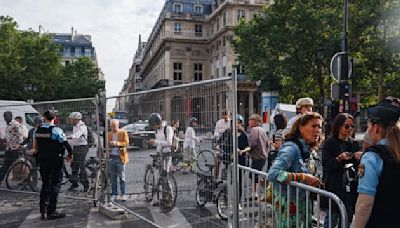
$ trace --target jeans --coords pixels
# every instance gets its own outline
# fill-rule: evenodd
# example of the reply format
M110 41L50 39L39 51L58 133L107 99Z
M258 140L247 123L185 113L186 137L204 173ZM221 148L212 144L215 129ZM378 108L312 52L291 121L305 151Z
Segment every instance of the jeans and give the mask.
M122 195L126 194L125 193L125 185L126 181L125 174L125 164L123 164L119 157L110 156L109 164L109 168L111 183L112 195L118 195L118 192L117 179L119 179L120 185L120 190Z

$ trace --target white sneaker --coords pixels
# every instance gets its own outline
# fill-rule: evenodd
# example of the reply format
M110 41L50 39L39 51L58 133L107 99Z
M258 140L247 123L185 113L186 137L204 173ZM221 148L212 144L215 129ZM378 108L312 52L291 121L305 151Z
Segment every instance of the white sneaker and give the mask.
M112 201L114 201L118 200L118 195L112 195L111 198Z

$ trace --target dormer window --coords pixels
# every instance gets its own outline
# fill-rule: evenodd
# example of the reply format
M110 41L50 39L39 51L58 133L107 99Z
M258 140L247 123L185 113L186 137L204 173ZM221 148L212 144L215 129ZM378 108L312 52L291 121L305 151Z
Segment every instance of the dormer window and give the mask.
M203 12L203 6L201 5L194 5L194 6L193 10L195 14L202 14Z
M181 13L183 11L183 7L182 4L178 3L174 3L173 6L173 11L176 13Z

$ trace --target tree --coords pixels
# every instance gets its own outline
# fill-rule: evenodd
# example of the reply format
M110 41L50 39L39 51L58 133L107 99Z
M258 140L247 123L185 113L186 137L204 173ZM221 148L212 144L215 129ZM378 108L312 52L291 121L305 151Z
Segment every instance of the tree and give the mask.
M56 95L56 85L61 66L59 52L59 47L53 42L49 36L42 36L32 31L18 31L16 22L10 17L0 16L0 79L2 83L0 85L0 99L25 100L31 98L35 100L39 100L54 99Z
M59 88L59 96L62 98L79 98L92 97L100 91L98 90L104 90L105 85L104 81L98 80L98 69L94 63L89 58L83 57L66 66L63 69L61 81Z
M240 61L244 66L246 73L253 79L262 81L263 90L280 90L280 99L284 102L294 102L299 96L310 96L321 102L319 90L321 82L317 79L322 79L323 94L327 94L330 89L329 85L332 81L329 70L330 59L336 52L340 51L340 40L342 31L343 5L343 0L281 1L265 7L263 14L258 16L247 22L243 21L235 28L236 35L233 44ZM399 1L392 1L386 0L383 5L382 0L364 1L350 1L350 29L349 38L350 56L356 59L353 71L354 89L365 91L365 100L376 100L376 91L370 89L370 85L387 84L394 88L385 90L393 94L395 90L399 91L398 56L393 51L393 46L400 47L399 30ZM319 49L324 49L324 58L318 61L316 55Z
M0 16L0 99L15 100L23 100L32 99L36 101L53 100L68 98L93 97L97 93L99 89L104 89L104 82L97 80L98 70L96 66L90 59L84 58L78 60L72 64L65 66L61 65L60 46L54 43L50 35L41 35L31 30L25 31L19 31L17 23L10 17Z

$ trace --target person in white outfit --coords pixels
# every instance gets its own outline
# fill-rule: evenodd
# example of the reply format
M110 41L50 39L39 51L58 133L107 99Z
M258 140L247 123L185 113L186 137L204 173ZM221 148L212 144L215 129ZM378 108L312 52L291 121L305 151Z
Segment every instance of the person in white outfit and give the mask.
M197 118L193 117L189 119L189 127L186 129L185 134L184 142L183 146L184 150L184 160L186 164L186 170L183 171L188 171L192 166L193 161L197 159L196 146L196 142L200 142L201 140L200 139L196 137L194 127L196 127L198 122Z
M156 149L158 153L164 153L171 152L172 143L173 143L174 132L172 127L167 125L167 122L162 120L161 115L157 113L153 113L149 115L148 121L149 125L155 130L155 139L153 139L149 140L149 144L156 146ZM173 158L169 157L164 160L164 169L168 172L170 172L172 167L172 159Z
M224 133L226 129L230 128L230 122L231 122L228 114L225 110L222 114L223 116L223 118L217 121L216 124L214 133L214 137L217 139Z
M306 113L314 111L313 110L314 103L312 98L306 97L304 97L299 99L296 102L296 109L298 114L290 119L288 122L286 127L283 132L283 136L284 136L288 133L289 133L292 128L293 125L300 116Z

